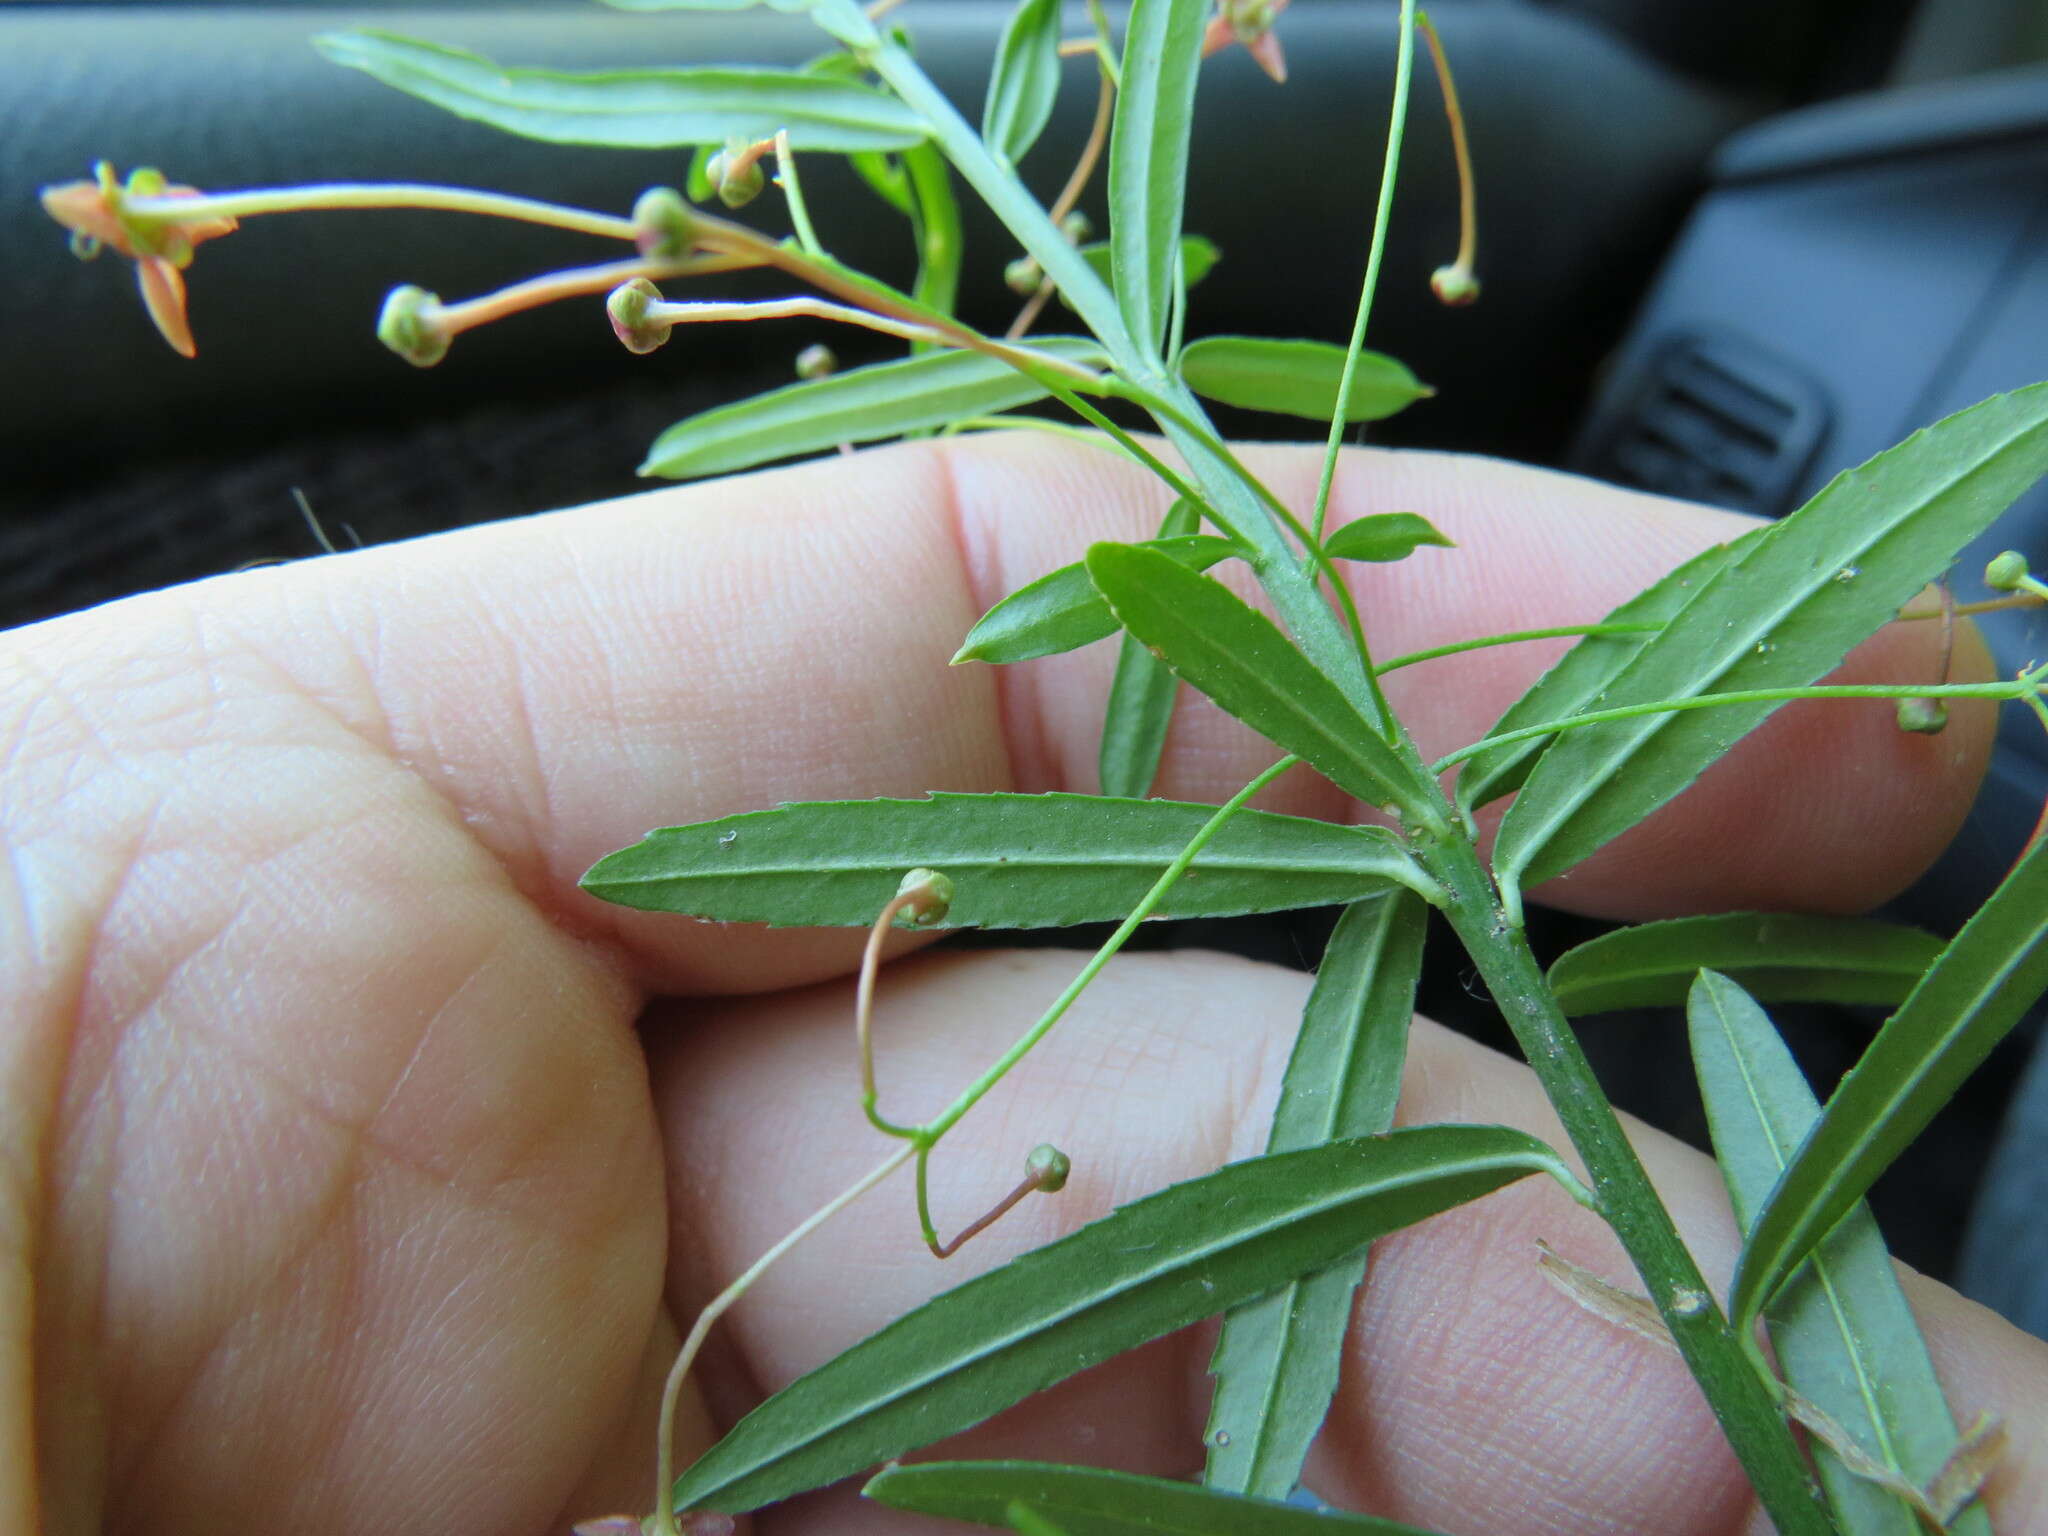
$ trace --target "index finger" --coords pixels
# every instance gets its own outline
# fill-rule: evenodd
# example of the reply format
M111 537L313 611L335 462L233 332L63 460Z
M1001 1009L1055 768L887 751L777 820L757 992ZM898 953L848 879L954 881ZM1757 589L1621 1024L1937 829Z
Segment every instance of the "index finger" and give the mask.
M1143 471L1101 450L1013 434L904 446L229 578L150 599L174 632L194 606L436 787L531 897L560 921L620 950L646 983L661 990L738 991L817 978L849 964L859 936L709 927L610 909L575 888L591 861L650 829L803 799L997 790L1089 790L1114 646L1003 668L945 665L967 628L998 597L1102 540L1149 537L1167 496ZM1881 900L1938 853L1961 819L1988 750L1990 709L1960 709L1941 737L1902 736L1888 709L1828 705L1785 709L1683 798L1571 875L1573 905L1616 915L1731 906L1850 908ZM1382 656L1487 632L1592 620L1701 547L1739 533L1746 520L1511 465L1442 455L1350 451L1339 475L1333 520L1398 508L1423 512L1461 545L1352 576L1374 649ZM1473 740L1563 646L1468 653L1391 675L1388 691L1427 755ZM1273 759L1274 749L1199 699L1177 716L1155 794L1219 801ZM1851 658L1851 675L1889 681L1932 674L1932 626L1895 626ZM1274 785L1262 805L1342 820L1358 809L1326 782L1302 772ZM1246 456L1291 505L1309 502L1317 455L1276 446ZM95 644L91 615L69 623L78 644Z

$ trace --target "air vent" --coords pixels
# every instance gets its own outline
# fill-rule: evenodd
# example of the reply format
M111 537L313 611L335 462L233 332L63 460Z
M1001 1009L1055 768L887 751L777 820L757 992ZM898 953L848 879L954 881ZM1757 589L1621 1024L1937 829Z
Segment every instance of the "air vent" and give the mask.
M1732 509L1774 516L1789 510L1828 421L1827 398L1820 384L1802 370L1738 335L1721 332L1677 337L1652 350L1646 361L1605 394L1600 412L1574 455L1575 467L1605 480Z

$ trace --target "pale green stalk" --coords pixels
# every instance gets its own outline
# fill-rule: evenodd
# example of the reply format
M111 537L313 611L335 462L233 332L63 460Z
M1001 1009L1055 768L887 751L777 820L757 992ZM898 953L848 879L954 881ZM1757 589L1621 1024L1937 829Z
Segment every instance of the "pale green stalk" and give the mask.
M2044 673L2040 668L2013 680L1973 684L1921 685L1821 685L1793 688L1748 690L1669 699L1574 715L1483 738L1444 756L1431 766L1438 773L1487 749L1580 728L1655 714L1673 713L1731 705L1821 699L1860 699L1961 698L2008 700L2035 697Z
M1415 0L1402 0L1394 91L1381 180L1365 273L1351 336L1346 366L1341 380L1314 503L1312 526L1317 544L1322 538L1334 476L1349 416L1349 408L1382 264L1412 85L1416 10Z

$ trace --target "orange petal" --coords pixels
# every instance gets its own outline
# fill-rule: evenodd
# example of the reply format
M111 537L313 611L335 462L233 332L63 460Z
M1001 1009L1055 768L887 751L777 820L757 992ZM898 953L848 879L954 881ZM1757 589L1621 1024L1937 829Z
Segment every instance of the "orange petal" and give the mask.
M137 262L138 280L146 307L157 328L174 350L189 359L196 357L196 348L186 311L186 290L181 274L171 262L157 257L145 257Z
M1220 14L1211 18L1204 32L1201 56L1206 58L1218 52L1235 41L1235 34L1226 18Z
M126 231L115 215L102 188L90 181L77 181L43 188L40 195L43 208L51 217L65 227L126 255L135 254Z
M1269 31L1247 43L1247 50L1265 73L1277 84L1284 84L1287 79L1287 67L1279 40L1275 33Z

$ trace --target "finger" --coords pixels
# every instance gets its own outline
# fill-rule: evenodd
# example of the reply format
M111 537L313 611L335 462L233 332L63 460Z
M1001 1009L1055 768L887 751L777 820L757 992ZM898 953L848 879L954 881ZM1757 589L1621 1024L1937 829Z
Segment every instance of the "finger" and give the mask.
M581 897L574 882L591 861L647 829L798 799L917 794L934 789L1089 789L1112 646L1006 669L944 664L973 619L1000 595L1104 539L1151 533L1163 495L1143 473L1102 451L1014 435L872 453L234 578L155 601L160 627L180 635L195 611L417 774L512 872L523 890L566 923L627 949L652 984L714 990L782 984L844 968L858 936L758 933L650 920ZM1879 900L1932 858L1955 828L1984 757L1988 711L1962 710L1942 737L1901 736L1887 707L1788 710L1708 777L1700 792L1573 876L1565 888L1574 905L1616 913L1718 905L1850 907ZM1339 518L1400 506L1425 512L1462 545L1353 578L1381 655L1498 629L1592 619L1695 550L1744 526L1733 517L1500 464L1443 456L1351 453L1339 483ZM1473 739L1558 649L1520 646L1402 671L1389 686L1427 754ZM1172 731L1158 793L1219 800L1271 760L1272 748L1198 702ZM1897 626L1859 654L1856 675L1932 676L1932 626ZM1276 448L1249 457L1291 503L1310 499L1315 455ZM1302 773L1264 803L1339 818L1353 811L1328 784ZM66 631L88 651L107 639L88 615Z
M1359 1297L1340 1390L1306 1474L1310 1486L1342 1506L1470 1535L1732 1536L1750 1526L1754 1502L1714 1422L1677 1356L1579 1308L1538 1276L1537 1239L1619 1284L1636 1284L1612 1235L1544 1180L1530 1179L1379 1243ZM1075 1171L1062 1194L1030 1199L942 1266L923 1254L905 1181L886 1187L780 1262L730 1316L739 1379L757 1393L775 1390L925 1298L1156 1188L1260 1150L1305 978L1236 960L1186 953L1121 958L1047 1041L939 1146L931 1172L941 1232L951 1232L1010 1185L1029 1146L1048 1139L1071 1154ZM851 1091L843 983L717 1009L668 1041L655 1061L675 1183L687 1190L675 1218L671 1272L730 1276L880 1157ZM1068 1459L1175 1477L1200 1468L1212 1333L1197 1328L1075 1378L930 1454ZM926 956L891 970L879 1027L884 1108L903 1120L937 1111L1068 979L1074 958L1036 953ZM1931 1282L1911 1287L1951 1398L1965 1418L1987 1408L2024 1427L2048 1415L2048 1349ZM1563 1146L1563 1134L1526 1069L1449 1032L1417 1022L1402 1102L1402 1121L1511 1123ZM1725 1288L1736 1244L1718 1176L1706 1158L1639 1126L1636 1144L1713 1286ZM2048 1533L2048 1457L2038 1435L2020 1433L1991 1493L1999 1530ZM763 1518L769 1536L911 1529L838 1489ZM680 1316L699 1298L671 1295Z

